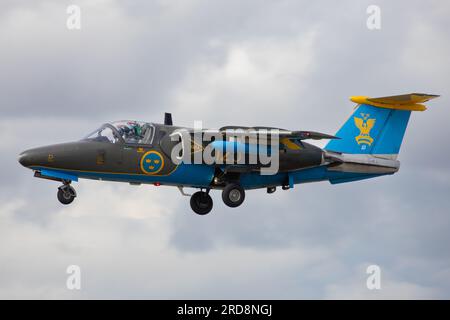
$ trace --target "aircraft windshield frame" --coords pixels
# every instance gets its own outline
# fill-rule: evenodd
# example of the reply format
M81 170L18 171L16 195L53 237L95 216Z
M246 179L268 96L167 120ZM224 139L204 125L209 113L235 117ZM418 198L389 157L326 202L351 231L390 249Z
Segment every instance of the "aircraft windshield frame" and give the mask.
M97 129L93 131L89 134L85 136L82 140L99 142L112 143L124 143L124 142L122 138L114 127L109 124L105 123Z
M122 120L104 124L99 128L88 135L82 140L86 140L102 142L117 143L137 145L152 145L156 129L152 123L130 120Z

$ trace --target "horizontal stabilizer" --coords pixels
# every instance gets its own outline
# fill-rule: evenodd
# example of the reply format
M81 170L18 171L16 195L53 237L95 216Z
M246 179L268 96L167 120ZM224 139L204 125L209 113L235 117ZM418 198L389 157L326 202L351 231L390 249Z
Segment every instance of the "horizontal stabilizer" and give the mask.
M388 104L397 104L402 105L414 103L423 103L435 98L439 97L439 95L433 95L418 93L411 93L413 94L408 94L393 96L384 97L376 98L368 98L369 101Z
M427 109L422 103L426 102L432 99L439 97L439 95L434 95L419 93L412 93L410 94L399 95L393 96L382 97L376 98L372 98L364 96L354 96L349 99L356 103L360 104L364 104L371 105L377 107L393 109L415 111L423 111Z

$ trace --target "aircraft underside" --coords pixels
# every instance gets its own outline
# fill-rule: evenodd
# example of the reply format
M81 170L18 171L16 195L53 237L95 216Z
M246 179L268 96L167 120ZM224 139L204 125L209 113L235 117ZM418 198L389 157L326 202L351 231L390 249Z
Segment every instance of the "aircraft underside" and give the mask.
M324 165L287 172L278 173L274 175L262 175L258 172L240 173L239 176L234 175L232 179L222 177L223 181L218 180L217 168L206 165L179 165L169 176L151 176L143 174L137 174L79 171L58 169L53 169L46 167L32 167L38 177L62 181L63 185L58 189L58 199L64 204L72 202L77 195L70 182L82 179L89 179L106 181L125 182L135 185L146 184L174 186L179 187L183 195L191 196L191 207L198 214L208 214L212 207L212 200L209 194L210 190L221 189L223 201L230 207L236 207L242 204L245 197L245 190L266 188L268 193L274 193L277 187L287 190L294 188L295 184L324 181L328 181L333 184L349 182L377 177L383 175L392 174L398 170L398 163L391 162L394 166L388 167L363 164L357 164L358 168L353 168L354 172L342 171L340 167L345 166L355 166L355 163L342 163L337 166ZM201 189L193 195L186 194L182 188L186 187Z

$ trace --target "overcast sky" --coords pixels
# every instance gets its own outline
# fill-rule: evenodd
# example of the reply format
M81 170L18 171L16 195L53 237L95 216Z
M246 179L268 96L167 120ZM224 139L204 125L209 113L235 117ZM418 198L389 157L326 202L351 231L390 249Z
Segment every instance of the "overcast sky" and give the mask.
M450 135L450 62L450 3L446 1L328 1L250 0L117 1L111 0L35 1L1 0L0 7L0 145L2 152L0 190L0 298L342 298L450 298L450 143L446 140ZM31 171L17 164L17 154L31 147L79 139L104 122L125 118L161 122L165 111L171 111L176 125L192 126L194 120L202 120L207 128L228 125L264 125L334 134L352 111L351 95L381 96L411 92L440 93L442 97L429 103L428 111L412 115L400 155L401 169L397 175L333 186L326 182L296 186L293 190L267 195L265 190L248 191L245 203L235 210L224 206L219 192L211 192L216 205L209 216L197 216L190 210L188 197L182 197L176 188L145 186L135 187L124 184L83 180L75 184L78 197L71 206L63 206L56 200L57 183L33 178ZM67 265L80 265L82 272L82 289L74 292L66 289ZM366 267L372 264L381 266L381 290L366 289ZM67 6L73 4L81 7L81 30L67 30ZM381 30L368 30L366 8L373 3L381 8Z

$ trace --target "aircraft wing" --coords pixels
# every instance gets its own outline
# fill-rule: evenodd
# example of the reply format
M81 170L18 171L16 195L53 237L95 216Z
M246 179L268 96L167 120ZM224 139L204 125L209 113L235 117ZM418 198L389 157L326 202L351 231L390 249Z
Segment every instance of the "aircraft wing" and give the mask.
M302 140L309 139L319 140L324 139L339 139L341 138L335 136L323 133L312 131L294 131L289 134L286 134L285 137L291 139L298 139ZM282 134L279 135L282 136Z
M292 131L280 128L272 127L264 127L260 126L254 127L227 126L226 126L219 129L220 132L224 133L228 130L235 130L242 129L246 134L254 135L270 133L271 130L278 130L279 136L281 138L285 138L302 140L309 139L319 140L324 139L341 139L335 136L323 133L312 131Z

